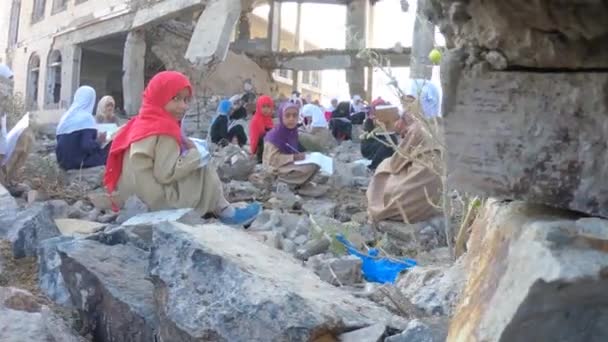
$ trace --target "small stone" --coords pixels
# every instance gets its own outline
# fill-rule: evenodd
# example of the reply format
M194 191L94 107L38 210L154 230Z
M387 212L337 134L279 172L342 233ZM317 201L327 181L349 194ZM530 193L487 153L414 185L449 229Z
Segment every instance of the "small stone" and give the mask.
M69 204L66 201L58 199L54 199L46 202L49 207L50 207L52 214L53 218L57 219L58 218L67 218L70 208Z
M282 242L282 250L290 254L295 254L297 248L296 244L292 241L288 239L283 239Z
M101 215L97 219L97 221L101 223L109 223L114 222L118 215L115 213L109 213Z
M67 213L67 218L76 219L81 219L85 217L86 217L87 213L82 210L82 209L72 206L68 208Z
M385 325L379 323L360 329L339 335L339 342L382 342L383 338L385 335L387 329Z
M403 330L400 334L391 336L386 338L383 342L440 342L445 341L439 339L433 335L431 328L424 323L417 319L412 319L408 324L405 330Z
M100 210L96 208L93 208L92 210L87 213L86 219L90 221L97 221L100 214Z
M500 52L495 50L494 50L487 53L485 58L488 63L496 70L503 70L507 68L508 64L506 57Z
M45 201L48 197L47 195L37 190L31 190L27 192L27 202L31 204L31 203Z
M305 235L299 235L293 240L295 244L299 246L304 244L308 241L308 237Z
M75 219L56 219L55 222L59 230L64 236L68 236L89 235L101 230L105 227L105 224L100 223L91 221Z
M329 248L331 244L327 238L318 238L320 239L311 240L299 248L298 248L296 253L296 257L301 260L306 260L309 258L318 254L325 253Z
M117 216L116 222L120 224L125 222L131 218L140 214L145 213L149 211L148 206L136 196L132 194L127 200L123 208L120 212L118 218Z
M301 206L303 210L310 214L319 215L330 217L334 217L336 210L337 205L334 201L326 200L314 199L308 201Z
M362 263L361 259L355 256L348 256L340 258L334 258L324 261L318 274L321 279L333 285L355 285L363 282L361 267Z

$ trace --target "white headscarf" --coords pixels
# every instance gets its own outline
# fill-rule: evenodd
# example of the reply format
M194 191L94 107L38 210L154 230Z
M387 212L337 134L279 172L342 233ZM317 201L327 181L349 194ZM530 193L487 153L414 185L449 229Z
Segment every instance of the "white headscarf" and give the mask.
M12 71L6 64L0 63L0 77L5 77L3 78L9 79L14 76Z
M60 121L56 133L57 135L66 134L86 129L96 129L96 122L92 113L95 105L96 97L95 90L89 86L81 86L75 93L73 102L70 108L65 112Z
M321 108L313 104L307 104L302 107L301 112L303 117L312 117L312 122L310 126L313 127L319 127L328 128L328 124L324 114Z
M411 79L409 86L406 90L406 94L419 100L425 117L429 119L440 116L440 105L441 97L440 92L436 85L429 80L419 79Z
M360 95L354 95L351 102L353 114L354 113L364 112L366 107L364 103L363 104L362 99Z

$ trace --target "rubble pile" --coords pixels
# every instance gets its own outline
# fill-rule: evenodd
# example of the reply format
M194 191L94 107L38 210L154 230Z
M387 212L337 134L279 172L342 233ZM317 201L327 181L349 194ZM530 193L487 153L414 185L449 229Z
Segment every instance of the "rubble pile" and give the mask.
M365 191L371 173L359 163L358 145L346 142L330 153L345 166L338 175L318 175L314 181L327 187L326 192L315 198L295 194L284 184L264 179L260 167L238 162L222 176L227 197L232 201L261 201L265 209L247 230L239 230L218 224L215 219L204 219L191 209L152 212L136 197L126 198L119 213L113 213L109 199L101 186L103 167L73 172L50 172L67 190L63 193L48 192L26 176L16 188L25 189L15 198L2 187L0 218L0 239L6 241L8 260L34 259L32 300L47 302L46 314L61 320L59 308L72 312L79 324L65 320L66 331L97 341L149 341L155 339L189 341L212 340L289 340L298 341L319 340L370 341L397 340L410 334L440 342L447 331L447 310L415 309L413 317L394 307L394 299L424 308L424 299L417 301L415 286L424 287L426 283L383 285L368 283L362 270L362 259L349 254L334 238L340 233L362 250L374 246L390 251L392 257L420 257L422 264L431 259L438 275L451 268L447 255L438 263L427 255L446 254L440 218L417 225L384 222L376 226L367 222ZM25 175L42 162L52 169L53 141L50 137L39 139L37 152L28 160ZM226 149L216 152L215 161L235 160L237 152ZM451 305L456 295L437 285L426 292L436 291ZM41 325L31 332L40 335L46 334L43 323L31 323ZM358 184L358 188L344 188L344 183ZM15 282L12 287L28 286ZM386 288L396 289L387 295Z

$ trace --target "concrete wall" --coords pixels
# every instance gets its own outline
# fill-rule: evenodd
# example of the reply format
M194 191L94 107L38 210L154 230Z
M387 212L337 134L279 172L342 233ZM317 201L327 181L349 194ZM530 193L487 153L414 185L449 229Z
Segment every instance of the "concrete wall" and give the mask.
M79 68L73 64L79 62L79 52L72 44L68 43L54 46L54 37L75 27L92 24L102 21L106 18L111 17L113 13L124 11L128 6L128 1L122 0L108 0L100 1L90 0L77 4L75 0L69 0L66 9L53 14L53 0L46 0L44 16L40 21L32 22L32 13L34 1L22 1L17 45L10 53L12 54L14 78L14 92L26 94L28 62L33 53L37 54L41 60L37 102L41 112L36 115L42 121L49 120L54 121L70 103L74 92L78 85L78 79L74 73L79 73ZM60 50L62 57L62 86L60 108L59 110L45 108L46 85L49 53L55 49ZM3 16L5 12L10 12L7 7L7 11L1 11ZM3 32L8 32L8 25Z

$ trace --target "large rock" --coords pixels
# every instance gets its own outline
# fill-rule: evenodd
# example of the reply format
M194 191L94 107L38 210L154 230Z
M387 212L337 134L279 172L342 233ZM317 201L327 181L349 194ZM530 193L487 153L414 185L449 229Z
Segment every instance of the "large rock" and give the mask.
M58 315L54 313L45 305L44 301L23 290L7 287L0 287L0 341L10 342L31 341L60 342L86 342L87 340L82 337L77 335Z
M150 260L150 274L155 286L156 306L160 324L160 332L162 340L199 341L275 341L280 340L301 341L314 340L318 338L336 336L343 332L379 323L400 329L404 328L404 321L368 301L357 299L342 291L320 281L318 277L281 252L252 239L247 233L220 225L188 226L176 223L165 223L155 227L153 245Z
M608 221L597 218L580 217L570 212L563 212L520 202L502 203L492 202L473 225L469 245L469 277L459 306L450 325L448 341L595 341L608 341L608 303L606 271L608 267Z
M19 258L29 256L35 256L40 242L52 237L60 235L60 233L52 218L52 213L50 207L39 203L37 203L26 209L17 213L12 212L12 215L4 215L12 211L0 210L0 238L10 241L14 257Z
M603 46L608 42L608 30L604 20L608 15L608 9L602 0L594 0L565 3L549 1L501 0L486 1L482 0L460 1L444 1L434 1L435 7L444 9L433 15L444 33L450 35L456 34L455 40L458 45L472 44L484 50L497 50L503 52L510 65L537 68L562 68L566 69L603 68L608 65L608 51L596 47ZM440 2L444 6L437 6Z
M121 244L109 246L91 240L74 240L57 244L56 248L61 258L61 273L74 305L81 313L81 318L93 328L92 333L95 341L137 341L146 342L155 340L154 330L157 324L154 312L152 284L147 280L148 253L137 248Z
M58 304L65 306L72 306L72 300L69 292L66 286L61 270L61 258L57 250L57 246L63 242L72 241L74 237L63 236L59 236L43 241L38 248L38 285L43 294Z
M604 124L608 110L608 102L599 100L608 97L608 73L573 73L487 72L474 76L467 74L459 80L455 106L445 116L447 146L451 146L448 164L450 171L450 182L464 192L509 199L516 199L584 212L593 215L608 216L608 183L604 182L608 175L608 163L603 162L606 152L605 143L608 138L608 126Z

